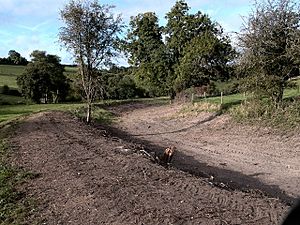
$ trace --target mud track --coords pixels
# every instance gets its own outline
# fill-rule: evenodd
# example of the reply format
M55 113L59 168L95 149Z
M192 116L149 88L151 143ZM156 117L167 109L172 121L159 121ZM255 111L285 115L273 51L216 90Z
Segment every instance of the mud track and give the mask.
M174 161L173 166L193 174L207 177L214 176L216 181L227 183L230 187L244 190L253 189L259 189L273 197L277 197L290 204L295 203L299 197L300 181L300 137L299 133L285 133L276 131L263 127L246 126L234 123L228 116L211 113L190 114L188 115L180 113L182 105L153 105L137 103L108 108L119 117L119 122L115 124L113 132L117 133L127 138L150 146L151 151L160 152L164 148L171 145L175 145L179 150L177 156Z
M56 112L38 114L30 118L20 125L12 141L15 151L12 163L38 174L37 178L19 187L28 195L37 200L39 206L28 220L27 224L37 221L41 224L53 225L62 224L92 225L99 224L212 224L220 225L233 224L252 224L259 225L280 224L289 207L277 198L268 197L258 191L242 191L224 186L220 187L206 178L196 176L173 167L166 168L153 162L140 152L141 146L133 142L129 142L113 136L109 136L102 126L88 126L67 114ZM181 159L177 158L174 162L173 166ZM120 128L114 128L115 132Z

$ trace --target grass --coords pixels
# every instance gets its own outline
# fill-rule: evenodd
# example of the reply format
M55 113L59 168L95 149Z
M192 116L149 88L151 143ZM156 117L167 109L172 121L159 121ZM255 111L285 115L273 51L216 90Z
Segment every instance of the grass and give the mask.
M11 88L17 89L18 88L16 80L19 74L20 76L24 71L26 67L27 66L23 66L5 65L0 65L0 86L2 86L6 85L10 87ZM72 80L75 79L77 71L77 68L75 67L69 67L67 66L66 65L64 74L70 79Z
M14 132L15 127L13 123L13 125L1 129L0 136L0 225L11 225L24 224L27 216L34 207L33 200L25 197L21 192L15 188L22 183L27 180L35 177L35 175L31 173L25 171L11 166L8 162L8 157L10 153L10 147L8 141L9 135Z
M0 109L0 127L9 122L31 114L43 111L56 110L70 111L82 106L84 105L79 103L77 104L43 104L23 105L9 105L1 106Z
M17 76L22 74L25 68L25 66L21 66L5 65L0 65L0 86L6 85L10 87L11 88L16 88L18 87L16 81Z
M26 102L26 101L23 97L8 95L0 94L0 106L2 107L0 108L4 107L2 106L1 105L11 105L25 104Z
M72 67L66 66L65 69L64 73L70 80L71 78L71 80L76 78L77 72L78 71L77 67Z

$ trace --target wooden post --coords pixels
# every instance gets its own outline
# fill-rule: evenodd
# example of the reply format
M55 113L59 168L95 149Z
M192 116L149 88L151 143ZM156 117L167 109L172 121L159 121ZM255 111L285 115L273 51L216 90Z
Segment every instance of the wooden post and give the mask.
M194 103L194 93L192 93L191 98L191 102Z
M221 92L221 106L223 103L223 92Z
M206 96L206 92L204 92L204 97L206 103L207 101Z

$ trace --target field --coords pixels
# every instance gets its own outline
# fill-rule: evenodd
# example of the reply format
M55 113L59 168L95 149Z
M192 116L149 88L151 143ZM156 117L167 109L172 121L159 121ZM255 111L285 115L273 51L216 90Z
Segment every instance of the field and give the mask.
M249 224L257 225L270 224L279 224L289 208L287 202L291 203L292 197L288 198L280 192L275 192L271 195L267 192L256 189L264 185L252 186L260 183L257 175L247 176L224 167L225 161L230 168L230 163L227 158L222 158L222 165L215 161L218 167L211 165L212 161L208 161L203 147L202 159L190 156L189 150L178 143L180 135L187 137L185 133L173 132L178 134L176 142L170 140L166 142L165 135L160 132L167 127L159 120L154 121L156 117L160 118L162 112L167 115L172 106L167 106L136 104L129 103L124 105L112 106L107 109L113 112L123 122L114 126L96 124L92 126L88 126L67 114L59 112L39 113L29 118L20 125L15 136L11 141L16 152L11 163L40 175L35 179L27 181L22 187L21 191L38 199L39 203L34 212L27 220L28 225L38 220L38 224L152 224ZM169 166L159 164L154 161L151 151L161 152L166 146L173 144L178 147L173 163ZM236 179L246 177L244 183L236 185ZM271 191L276 190L272 184L267 185ZM131 116L138 116L136 121L132 122ZM151 113L148 122L144 119ZM157 113L153 113L153 109L158 109ZM163 111L159 107L166 107ZM156 140L150 138L155 136ZM233 181L229 181L229 176Z
M70 221L74 224L98 224L202 224L279 224L289 208L297 199L300 181L296 177L299 170L299 159L298 150L299 136L288 134L284 142L278 141L282 135L267 129L239 125L231 122L227 115L218 116L212 113L203 113L195 115L182 115L182 105L167 104L165 99L142 101L108 102L96 110L95 116L104 119L100 122L87 126L74 116L56 110L71 110L80 116L82 112L81 105L66 104L5 106L0 108L0 124L4 125L26 115L26 120L19 125L14 136L10 141L14 152L9 159L14 169L20 167L24 170L39 175L35 178L24 181L19 191L39 201L35 213L27 215L26 224L40 223L55 224L59 223L64 224ZM171 166L162 165L155 161L154 154L160 155L163 149L171 145L178 147Z
M20 66L4 65L0 65L0 86L6 85L10 87L11 88L17 88L17 85L16 80L17 76L22 74L25 68L25 66Z
M242 125L232 121L229 115L216 113L216 110L194 112L190 110L190 104L170 104L167 98L101 102L94 105L93 123L89 125L84 124L81 119L84 115L83 104L53 104L27 105L18 97L0 95L0 100L12 105L0 105L0 163L0 197L0 225L17 224L152 224L250 224L256 225L279 224L299 196L299 151L300 136L295 132L280 132L266 127ZM21 73L21 67L3 68L0 77L0 85L5 83L14 88L16 75ZM176 151L171 165L162 164L156 156L160 156L167 146L176 146ZM239 104L246 98L241 93L223 97L223 106L231 107ZM195 100L200 102L215 103L219 108L220 96ZM298 89L286 89L285 98L299 96ZM76 70L70 66L66 72L70 78L74 76ZM2 139L8 131L9 139Z
M16 83L17 76L22 74L24 72L25 66L20 66L4 65L0 65L0 88L5 85L6 85L11 89L18 89L17 82ZM24 98L17 96L5 95L0 93L0 105L8 105L25 104L26 102ZM65 72L66 76L70 79L74 79L74 77L76 73L76 68L67 66L66 68L65 66Z
M9 122L16 119L35 113L45 111L53 110L70 111L80 107L84 105L80 104L42 104L40 105L13 105L1 106L0 109L0 128L5 122Z
M26 67L27 66L22 66L4 65L0 65L0 86L6 85L10 87L10 88L14 88L17 89L18 87L16 81L17 76L22 74L24 71ZM70 79L74 77L74 74L76 74L76 68L67 66L66 68L65 66L65 75Z

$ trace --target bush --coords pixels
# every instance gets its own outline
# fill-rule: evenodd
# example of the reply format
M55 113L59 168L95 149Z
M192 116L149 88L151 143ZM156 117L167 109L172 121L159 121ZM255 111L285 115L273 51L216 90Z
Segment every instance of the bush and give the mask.
M113 75L109 77L108 77L107 81L108 81L105 87L105 98L108 99L116 99L120 100L125 99L129 99L139 97L145 97L145 91L142 89L137 87L135 81L128 75L116 74L118 75Z
M8 95L10 89L9 88L7 85L3 85L5 86L0 87L0 94L4 94Z
M287 101L282 102L282 104L278 106L274 105L270 100L262 99L263 100L253 99L250 100L243 103L238 107L232 108L229 113L237 120L241 122L252 123L261 125L265 125L277 128L290 129L294 128L299 127L300 123L300 99L294 99Z

